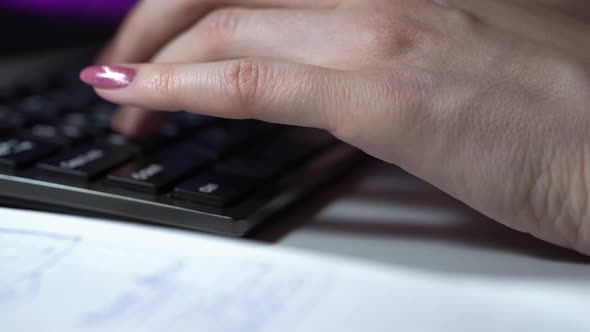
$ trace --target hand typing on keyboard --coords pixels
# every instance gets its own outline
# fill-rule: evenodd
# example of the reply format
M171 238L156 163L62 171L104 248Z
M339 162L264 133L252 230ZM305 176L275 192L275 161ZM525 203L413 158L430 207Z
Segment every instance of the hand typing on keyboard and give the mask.
M65 71L54 76L49 73L40 75L34 83L16 80L0 86L0 202L38 208L40 204L70 212L96 212L112 216L165 224L231 235L243 235L273 214L335 175L334 166L346 170L360 155L356 149L340 144L330 135L322 131L303 128L280 126L252 120L227 120L182 112L175 113L149 135L133 136L113 130L111 125L116 105L103 101L76 78L77 73ZM63 64L68 68L73 68L71 64Z
M252 118L266 121L326 129L339 138L379 158L395 164L441 188L499 222L551 242L590 254L590 135L590 61L590 27L580 13L588 13L588 3L574 0L562 2L554 9L556 1L423 0L411 1L323 0L305 1L269 0L223 1L224 6L211 6L207 0L141 1L100 61L104 66L87 68L81 78L95 87L104 100L136 108L121 115L116 125L128 134L160 121L163 113L146 113L140 109L177 110L237 119ZM206 194L207 190L185 192L181 185L176 193L187 198ZM208 180L197 178L188 188L207 188ZM120 181L141 167L132 167L111 179ZM566 5L581 9L568 16Z

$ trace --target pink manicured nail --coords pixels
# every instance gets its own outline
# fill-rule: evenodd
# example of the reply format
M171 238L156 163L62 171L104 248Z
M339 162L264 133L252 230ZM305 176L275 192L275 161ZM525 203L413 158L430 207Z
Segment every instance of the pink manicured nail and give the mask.
M120 66L108 66L94 66L88 67L81 72L80 79L87 84L100 89L120 89L126 87L132 83L136 75L136 70L132 68Z

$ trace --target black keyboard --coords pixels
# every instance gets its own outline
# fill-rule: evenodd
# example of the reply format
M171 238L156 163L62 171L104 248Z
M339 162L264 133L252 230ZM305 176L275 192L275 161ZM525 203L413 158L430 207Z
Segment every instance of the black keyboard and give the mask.
M231 235L243 235L257 225L327 180L335 178L361 156L355 149L339 142L324 131L275 125L251 120L227 120L180 112L174 113L158 133L139 138L129 138L111 130L111 122L116 106L100 100L93 91L77 82L76 73L38 78L30 82L8 81L0 82L0 203L38 209L97 214Z

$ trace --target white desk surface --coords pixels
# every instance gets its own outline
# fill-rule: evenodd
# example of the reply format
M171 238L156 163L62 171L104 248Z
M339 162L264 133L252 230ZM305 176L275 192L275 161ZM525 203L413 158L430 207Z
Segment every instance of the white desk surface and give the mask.
M590 259L574 252L551 245L487 219L446 194L392 166L375 161L371 161L341 183L331 185L331 193L310 197L301 207L291 210L276 218L276 222L261 228L251 238L289 247L334 254L424 271L431 273L473 275L485 278L519 278L560 279L572 286L579 284L590 285Z

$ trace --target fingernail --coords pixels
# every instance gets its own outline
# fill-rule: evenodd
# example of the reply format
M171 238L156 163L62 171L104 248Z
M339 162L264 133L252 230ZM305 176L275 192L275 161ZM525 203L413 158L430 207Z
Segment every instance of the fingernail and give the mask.
M80 79L87 84L100 89L120 89L126 87L132 83L136 75L136 70L132 68L120 66L108 66L94 66L88 67L81 72Z

